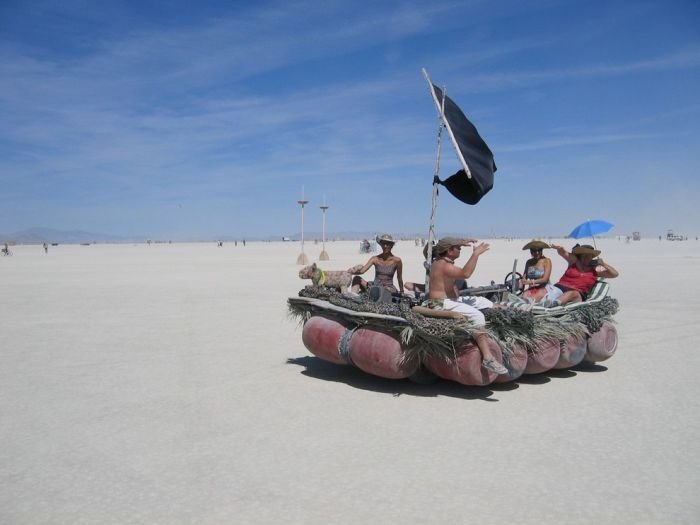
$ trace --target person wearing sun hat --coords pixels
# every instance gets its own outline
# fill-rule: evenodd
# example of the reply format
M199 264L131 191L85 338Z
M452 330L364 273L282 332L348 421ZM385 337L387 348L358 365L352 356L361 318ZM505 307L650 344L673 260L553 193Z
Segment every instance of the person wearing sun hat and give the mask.
M557 250L558 254L566 260L569 266L561 278L543 300L544 307L553 307L571 303L585 301L587 296L599 277L606 278L618 278L619 272L600 258L593 260L602 253L592 246L575 244L571 253L561 246L552 244L552 248Z
M393 246L395 243L394 239L393 239L392 235L385 233L386 234L378 235L375 237L375 241L379 244L383 243L387 243Z
M402 260L391 252L395 242L393 238L390 234L383 234L376 237L376 241L380 246L382 250L381 254L372 257L356 272L356 276L353 280L352 288L352 292L356 293L367 288L369 283L365 281L359 276L365 273L370 267L374 266L375 270L375 275L374 284L382 287L392 293L400 292L404 293L404 285L402 277ZM396 273L398 284L398 289L394 285L393 278Z
M547 257L543 255L543 250L550 248L549 244L540 240L531 240L523 248L523 250L530 250L531 258L526 261L523 277L520 281L520 287L524 290L522 297L530 300L536 302L540 300L550 292L552 288L550 281L552 266L552 261Z
M433 261L430 268L429 283L429 299L427 304L433 308L457 312L469 319L476 328L473 334L474 339L481 354L483 367L498 374L507 374L508 370L496 360L490 349L487 335L483 329L486 324L485 317L481 310L494 307L494 303L483 297L469 296L460 296L455 285L455 281L469 278L475 270L479 257L489 249L489 245L485 243L476 244L477 240L452 237L444 237L439 240L433 249ZM455 265L455 260L460 256L462 247L473 245L472 254L464 266Z

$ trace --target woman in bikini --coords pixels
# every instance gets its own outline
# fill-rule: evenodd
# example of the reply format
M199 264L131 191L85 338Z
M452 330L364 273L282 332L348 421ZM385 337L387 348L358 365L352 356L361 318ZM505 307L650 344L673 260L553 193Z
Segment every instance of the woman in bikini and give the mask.
M531 258L526 262L523 277L520 281L520 286L524 291L522 297L537 303L548 294L552 287L550 282L550 278L552 267L552 261L547 257L543 255L543 250L551 247L548 244L540 240L532 240L523 247L523 250L530 250Z
M382 249L382 253L369 259L365 265L356 272L356 276L353 280L352 291L356 293L367 289L368 283L358 276L365 273L370 267L374 266L375 270L375 274L374 285L382 286L392 293L399 292L404 293L404 287L402 277L402 260L391 252L395 242L390 234L383 234L375 239ZM395 273L398 281L398 289L394 286L393 279Z

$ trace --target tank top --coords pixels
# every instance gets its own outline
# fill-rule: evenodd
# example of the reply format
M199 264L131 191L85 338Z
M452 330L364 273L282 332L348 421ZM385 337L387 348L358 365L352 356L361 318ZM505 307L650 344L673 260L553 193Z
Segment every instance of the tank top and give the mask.
M545 270L537 267L535 266L528 267L526 278L531 279L539 279L543 277L545 272Z
M573 263L566 271L557 284L584 293L588 293L596 283L598 277L594 267L584 271L580 271Z
M396 289L393 283L393 276L396 271L396 264L383 265L375 264L375 283L384 287L395 291Z

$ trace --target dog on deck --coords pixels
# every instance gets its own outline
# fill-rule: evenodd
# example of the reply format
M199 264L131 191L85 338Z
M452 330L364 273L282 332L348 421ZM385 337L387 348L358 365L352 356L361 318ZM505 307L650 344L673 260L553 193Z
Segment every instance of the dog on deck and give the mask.
M342 292L348 289L352 282L353 276L363 265L357 265L347 270L337 271L329 271L323 270L314 263L301 269L298 276L302 279L311 279L313 285L318 286L324 286L337 289Z

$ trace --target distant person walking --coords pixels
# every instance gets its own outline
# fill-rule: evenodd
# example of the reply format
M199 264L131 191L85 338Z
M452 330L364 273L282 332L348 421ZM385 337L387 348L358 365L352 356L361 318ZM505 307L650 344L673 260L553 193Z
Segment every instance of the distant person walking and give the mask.
M5 241L4 246L1 251L1 252L3 256L7 256L11 255L7 242L6 243Z
M48 245L45 241L43 244L43 248L46 254L48 253Z

